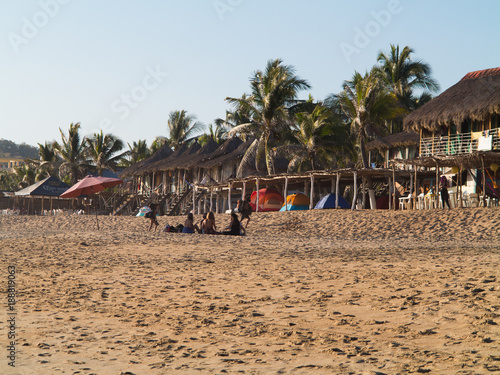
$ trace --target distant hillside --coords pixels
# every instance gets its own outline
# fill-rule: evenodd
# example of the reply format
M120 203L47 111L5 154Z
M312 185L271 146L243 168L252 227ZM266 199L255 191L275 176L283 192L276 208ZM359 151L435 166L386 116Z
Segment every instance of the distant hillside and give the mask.
M0 157L20 157L24 159L26 158L37 159L39 158L38 153L38 148L32 146L25 143L17 144L11 140L0 139Z

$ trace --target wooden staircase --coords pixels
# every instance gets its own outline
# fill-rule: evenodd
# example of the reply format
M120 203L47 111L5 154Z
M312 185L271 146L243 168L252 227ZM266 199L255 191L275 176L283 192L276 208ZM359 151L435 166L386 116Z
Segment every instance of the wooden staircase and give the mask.
M187 199L187 203L184 208L180 213L181 215L185 215L195 208L193 206L193 200L192 198L194 193L192 189L191 191L185 199ZM194 199L195 201L195 205L196 205L200 198L204 195L204 191L200 190L198 190L196 194Z
M171 203L169 208L167 210L166 214L167 216L171 216L176 215L180 213L181 206L185 199L189 196L192 189L188 186L186 186L180 193L180 194L175 197Z

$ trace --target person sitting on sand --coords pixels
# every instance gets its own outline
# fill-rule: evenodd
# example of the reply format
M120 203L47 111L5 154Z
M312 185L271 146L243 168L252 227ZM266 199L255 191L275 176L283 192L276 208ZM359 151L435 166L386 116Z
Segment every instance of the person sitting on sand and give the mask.
M223 235L245 235L245 230L238 219L236 213L232 212L231 215L230 229L231 230L222 232Z
M195 233L195 229L198 232L200 232L198 225L194 224L194 220L192 212L187 215L187 219L185 221L183 229L182 228L182 233Z
M247 227L250 220L250 216L253 210L250 204L250 198L245 199L247 200L238 200L237 210L241 213L241 220L240 218L241 224L244 219L248 219L246 223L245 228Z
M206 224L207 217L207 213L203 213L202 220L200 222L199 227L201 231L202 234L205 234Z
M207 234L217 234L216 229L215 217L213 212L209 212L206 220L205 221L205 229L204 233Z
M155 232L159 224L157 220L157 204L152 203L149 207L150 207L151 211L150 211L145 214L145 218L150 218L150 226L148 230L150 232L154 224L155 228Z

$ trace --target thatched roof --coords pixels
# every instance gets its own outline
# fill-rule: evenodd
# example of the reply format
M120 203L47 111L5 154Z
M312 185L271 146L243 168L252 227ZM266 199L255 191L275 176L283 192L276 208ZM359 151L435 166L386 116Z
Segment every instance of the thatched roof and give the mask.
M241 146L243 142L240 138L236 137L232 137L222 144L217 150L200 161L197 166L204 168L209 168L220 165L229 159L227 156L231 154ZM235 158L235 155L231 156Z
M208 142L202 147L194 154L184 160L182 167L187 168L197 167L201 161L205 160L209 155L213 153L219 148L219 144L212 139L214 138L209 138Z
M404 120L404 126L409 129L419 130L423 128L433 131L438 130L441 126L454 124L458 125L467 119L483 121L491 114L500 114L500 68L490 69L472 72L463 77L458 83L448 89L438 96L411 113Z
M143 173L147 173L160 171L164 170L168 170L173 162L182 157L182 155L190 148L184 143L168 157L151 164L150 164L145 168L140 171Z
M366 149L370 151L375 150L385 150L397 147L417 146L420 140L420 136L416 132L412 131L407 131L405 132L396 133L388 136L379 138L366 144Z
M128 177L129 176L140 173L145 167L158 161L166 158L173 154L172 150L166 142L161 148L156 151L153 155L136 163L129 167L123 170L120 174L120 178Z

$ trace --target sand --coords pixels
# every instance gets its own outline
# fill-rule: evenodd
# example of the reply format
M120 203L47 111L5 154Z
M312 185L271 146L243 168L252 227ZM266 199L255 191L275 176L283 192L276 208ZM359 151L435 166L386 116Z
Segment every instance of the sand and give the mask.
M483 374L500 373L500 207L403 212L334 210L276 213L253 213L246 237L147 232L148 219L131 217L99 217L100 231L93 216L17 217L0 216L1 291L7 292L8 266L16 266L16 328L15 368L8 366L6 298L0 311L0 374L367 374ZM182 223L182 217L160 217L160 225ZM219 225L229 223L229 215L215 215Z

